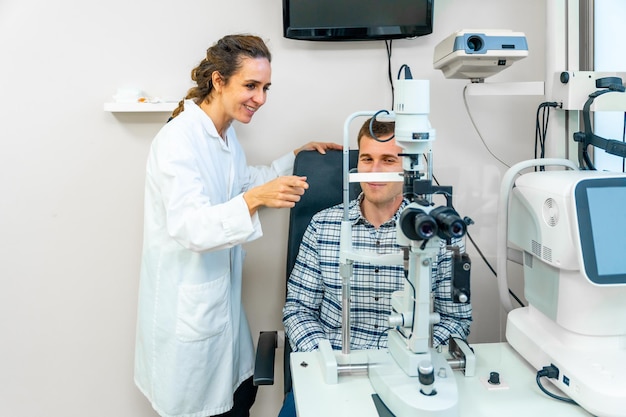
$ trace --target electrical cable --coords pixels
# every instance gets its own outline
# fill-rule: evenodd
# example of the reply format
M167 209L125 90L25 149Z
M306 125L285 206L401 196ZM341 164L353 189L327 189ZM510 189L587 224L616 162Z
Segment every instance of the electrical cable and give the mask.
M395 133L388 138L383 140L377 137L373 130L373 124L379 114L384 113L389 114L389 111L383 109L378 111L370 118L369 127L369 133L371 138L378 142L384 143L389 141L395 138Z
M401 74L403 69L405 72L405 79L410 80L408 79L412 79L412 74L410 68L407 64L403 64L399 69L397 79L400 79Z
M478 135L485 148L493 158L508 168L511 167L503 161L494 154L486 143L475 122L471 113L468 105L466 91L469 84L464 86L463 93L463 99L466 111L474 128Z
M491 271L495 277L497 277L497 273L494 269L490 264L484 255L479 247L473 239L468 230L466 234L468 238L480 256L483 261ZM515 293L509 288L508 292L516 301L521 307L525 307L525 305Z
M413 318L415 318L416 302L416 291L415 287L408 277L408 272L409 271L405 270L405 276L406 282L410 284L413 293L412 298L413 302L412 307L413 305ZM407 337L402 331L401 333L409 340L412 335L412 331L411 332ZM412 326L411 329L412 330Z
M535 140L534 151L534 155L535 159L541 158L545 158L545 143L549 119L550 113L550 108L554 108L559 107L559 104L555 102L544 102L539 105L537 109L536 118ZM540 166L539 168L540 172L545 170L545 166ZM541 114L541 124L540 121L540 112ZM535 166L535 171L538 169Z
M383 336L389 331L393 329L393 327L389 327L385 329L384 329L379 336L377 340L377 341L376 345L378 349L381 349L381 347L380 343L382 339Z
M550 379L557 378L558 380L559 370L553 365L545 366L537 372L536 377L536 382L541 391L550 397L567 403L575 405L580 405L570 398L560 396L548 391L541 382L540 378L543 377L552 378Z
M392 99L391 106L392 110L394 107L394 95L395 95L391 68L392 46L392 40L385 40L386 50L387 50L388 66L388 77L390 85L391 91L391 95Z
M589 155L589 145L585 145L585 146L582 152L583 160L585 163L585 169L587 169L591 171L595 171L597 169L596 168L592 161L590 156Z
M413 304L413 317L415 317L416 295L416 291L414 286L412 282L408 278L408 272L406 269L404 272L404 277L407 283L411 286L413 294L412 296ZM412 332L407 335L404 331L402 327L396 326L395 328L402 337L409 340L412 335ZM383 334L392 329L395 327L391 327L384 330ZM380 341L382 334L379 337L377 344L379 346ZM403 319L404 322L404 316Z
M416 297L416 290L413 283L408 279L408 271L405 270L404 277L407 283L411 286L413 295L412 297L414 301Z
M497 273L486 258L480 248L477 244L473 239L468 231L466 231L466 235L476 250L483 261L491 271L497 278ZM508 292L517 302L521 307L525 307L525 305L515 293L509 288ZM440 185L433 173L433 179L438 186ZM456 211L456 210L452 204L452 208Z

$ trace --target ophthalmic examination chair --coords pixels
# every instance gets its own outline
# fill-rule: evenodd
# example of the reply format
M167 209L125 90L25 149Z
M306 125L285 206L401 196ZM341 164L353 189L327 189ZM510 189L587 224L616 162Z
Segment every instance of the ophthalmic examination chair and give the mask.
M303 235L313 215L321 210L343 202L343 151L330 150L325 154L321 154L315 151L307 151L299 152L295 160L293 174L300 176L306 176L309 187L295 207L290 210L286 267L286 280L288 280L295 262ZM272 385L274 381L274 368L275 350L277 346L277 331L262 331L259 337L256 355L254 376L253 380L255 385ZM291 375L289 363L289 357L291 350L289 342L285 336L284 359L284 392L288 393L291 389ZM358 156L358 150L350 150L349 160L351 169L356 167ZM350 199L356 198L360 191L360 186L353 183L350 187Z

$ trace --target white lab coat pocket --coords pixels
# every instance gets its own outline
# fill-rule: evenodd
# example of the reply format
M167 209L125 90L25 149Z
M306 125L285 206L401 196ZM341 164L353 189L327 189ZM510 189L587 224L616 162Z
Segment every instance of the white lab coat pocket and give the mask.
M228 322L229 312L229 295L230 273L217 279L203 284L187 285L181 285L179 289L176 334L179 341L190 342L204 340L217 335L223 332Z

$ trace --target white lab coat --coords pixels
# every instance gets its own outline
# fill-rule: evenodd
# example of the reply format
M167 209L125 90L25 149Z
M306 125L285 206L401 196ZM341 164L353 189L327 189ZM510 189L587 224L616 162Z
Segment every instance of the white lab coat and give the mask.
M245 254L240 244L260 237L262 232L257 213L251 217L242 195L245 190L291 172L294 159L293 152L274 162L271 167L249 167L232 126L226 131L227 143L220 138L210 118L193 101L186 101L184 112L163 127L153 141L147 165L145 196L144 241L139 294L135 365L135 382L157 412L164 417L203 417L224 413L233 407L232 395L235 389L253 373L254 349L251 335L241 300L242 266Z

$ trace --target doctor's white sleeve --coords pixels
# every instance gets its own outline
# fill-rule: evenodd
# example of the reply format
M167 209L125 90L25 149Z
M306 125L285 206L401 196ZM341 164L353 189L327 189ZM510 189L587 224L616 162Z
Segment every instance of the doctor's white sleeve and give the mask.
M214 164L216 171L221 169L221 161L217 156L211 161L199 161L192 146L185 146L182 138L178 142L163 141L153 149L148 163L146 185L146 209L147 227L155 229L166 229L168 235L184 247L196 252L226 249L261 237L263 233L257 213L250 215L248 206L242 196L246 186L252 183L263 183L275 178L281 173L292 169L293 155L288 155L274 162L271 167L253 168L245 167L245 157L241 154L234 158L236 182L241 186L236 195L228 199L230 191L223 182L201 173L201 163Z

